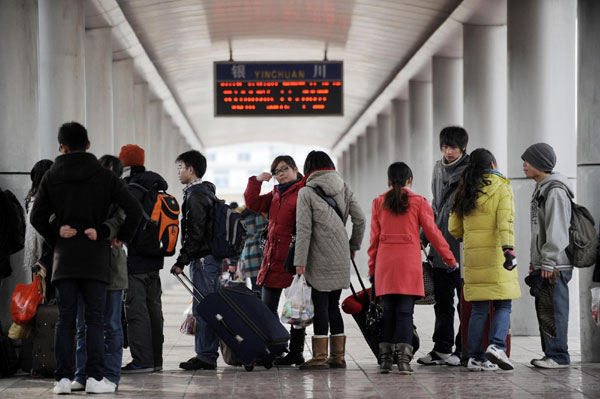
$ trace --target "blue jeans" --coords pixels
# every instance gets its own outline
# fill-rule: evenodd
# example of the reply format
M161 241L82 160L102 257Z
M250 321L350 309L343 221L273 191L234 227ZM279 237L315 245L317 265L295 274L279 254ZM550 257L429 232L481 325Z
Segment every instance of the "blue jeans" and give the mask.
M85 318L87 327L86 336L86 343L87 357L86 368L88 376L99 380L103 378L105 372L104 349L104 333L103 329L104 319L104 309L106 301L107 284L96 280L78 279L63 279L55 282L56 295L59 312L55 336L55 351L57 366L55 377L57 381L63 378L73 379L74 375L72 362L74 347L74 331L76 326L78 299L81 294L85 308Z
M412 345L413 337L413 317L415 301L415 296L409 295L389 294L391 295L383 295L383 315L381 323L381 329L380 338L381 342L392 343L406 343Z
M221 270L222 261L215 259L211 254L203 258L192 260L190 265L191 277L193 283L198 290L205 296L218 290L219 286L219 278ZM218 357L218 348L219 338L198 314L198 307L199 303L194 298L193 307L193 312L195 319L196 326L195 339L195 347L196 357L206 363L215 365Z
M104 376L110 381L119 386L123 351L123 332L121 320L123 291L121 290L109 290L106 295L106 303L104 317L104 349L105 371ZM85 385L87 377L86 372L87 355L86 348L86 326L83 301L78 301L76 367L75 380Z
M572 270L561 270L554 288L554 317L556 336L553 336L545 332L541 332L542 346L545 356L550 358L561 364L570 364L570 356L568 352L568 329L569 307L569 296L568 283L572 277Z
M486 360L483 345L483 337L485 325L488 318L490 307L490 301L472 301L472 310L469 322L469 327L467 344L469 358L473 358L479 361ZM494 311L488 339L488 345L494 345L506 352L506 338L509 330L512 300L493 300Z

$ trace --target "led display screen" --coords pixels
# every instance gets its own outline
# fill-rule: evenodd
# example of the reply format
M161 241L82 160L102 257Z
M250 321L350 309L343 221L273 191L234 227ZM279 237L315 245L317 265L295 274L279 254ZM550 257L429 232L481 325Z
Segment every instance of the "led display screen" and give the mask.
M215 92L215 116L290 116L343 115L343 61L316 61L314 62L214 62Z

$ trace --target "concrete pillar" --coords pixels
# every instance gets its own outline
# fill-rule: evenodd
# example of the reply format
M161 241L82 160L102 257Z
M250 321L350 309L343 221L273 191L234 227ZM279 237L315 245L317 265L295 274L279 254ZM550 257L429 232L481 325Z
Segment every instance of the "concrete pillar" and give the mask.
M149 140L149 114L148 110L149 106L149 88L148 83L144 82L145 83L139 83L134 85L134 98L135 120L135 135L136 143L143 148L147 148Z
M136 144L135 118L134 95L134 74L133 59L126 59L113 62L113 107L114 139L115 153L118 154L122 146L128 144Z
M158 154L157 160L159 161L159 169L156 171L163 176L167 176L168 172L168 164L170 160L170 157L166 150L166 145L169 135L170 137L171 121L171 116L166 113L163 108L163 113L161 121L160 136L160 150Z
M359 182L360 191L357 196L362 209L366 217L366 231L370 231L370 226L371 204L372 199L370 189L369 157L368 152L367 140L366 133L358 137L356 146L358 154L358 160ZM368 258L366 251L369 245L369 234L365 233L363 239L361 246L361 251L358 251L356 255L356 262L362 276L366 275L368 268Z
M578 203L585 205L593 215L597 223L600 219L600 184L600 137L598 133L600 129L600 63L598 59L600 52L600 27L597 23L600 19L600 3L592 0L578 0L578 72L579 80L578 84L577 115L578 124L577 149L577 195ZM593 268L579 269L580 328L581 362L600 362L600 330L592 320L590 311L591 303L590 287L599 287L600 284L592 282L592 276ZM571 290L576 291L576 285L571 284Z
M378 140L379 142L378 134L376 126L367 126L366 133L366 143L368 160L367 163L367 187L366 195L367 203L369 207L373 198L381 193L380 191L382 175L379 169Z
M507 42L506 26L464 25L463 43L464 61L464 126L469 134L469 143L468 148L471 150L482 147L491 151L497 159L499 169L505 174L507 161L507 54L506 50Z
M360 180L360 176L361 170L360 172L359 155L359 150L356 142L349 145L349 151L350 157L351 181L351 185L354 192L358 199L361 191Z
M40 158L39 113L38 61L38 2L34 0L0 1L0 37L8 40L0 40L0 132L2 132L2 144L0 148L0 189L10 189L22 203L31 184L29 172L36 161ZM29 265L23 265L23 250L10 257L12 276L0 280L0 320L2 320L2 330L6 333L10 325L10 309L11 297L17 283L31 283L31 274L28 269ZM57 147L55 133L53 148Z
M86 125L91 145L90 151L99 157L105 154L119 154L114 152L113 119L113 92L112 69L112 41L111 28L100 28L86 31L85 48L86 104Z
M412 80L409 83L409 99L410 103L409 107L410 117L410 153L408 165L412 168L413 178L412 190L416 193L423 196L431 200L431 178L433 167L432 147L433 135L432 94L432 86L431 82L416 81Z
M148 138L146 152L146 164L149 169L154 171L158 171L159 165L159 157L161 138L161 130L163 113L162 104L160 100L149 101L148 116L149 121L148 128Z
M433 108L433 159L435 161L441 158L439 143L439 133L444 127L451 126L463 126L463 60L459 58L433 57L432 62Z
M392 158L392 162L400 161L409 164L408 158L410 153L410 127L409 104L408 100L394 99L392 101L391 118L391 126L394 139L394 155Z
M378 159L376 174L376 185L377 189L376 193L383 193L388 189L387 182L387 170L393 158L393 140L391 130L391 119L389 115L385 114L377 114L378 148L378 153L376 159Z
M515 219L516 251L519 262L519 279L523 295L521 299L513 303L512 332L518 335L538 335L533 299L528 293L528 287L523 284L523 278L528 274L530 230L529 209L531 196L535 183L523 179L521 155L528 145L538 142L546 142L554 147L558 161L555 170L573 179L576 174L575 125L575 44L576 0L555 1L531 0L526 2L508 0L508 52L509 72L508 145L508 176L511 180L515 195L516 214ZM578 335L579 315L577 287L577 270L570 285L570 304L569 335ZM467 75L465 54L465 79ZM465 118L469 114L465 108Z
M85 98L85 64L84 60L85 48L85 17L84 2L77 0L39 0L39 86L39 120L42 157L52 159L58 155L58 146L57 137L58 129L64 122L75 121L85 125L86 121Z

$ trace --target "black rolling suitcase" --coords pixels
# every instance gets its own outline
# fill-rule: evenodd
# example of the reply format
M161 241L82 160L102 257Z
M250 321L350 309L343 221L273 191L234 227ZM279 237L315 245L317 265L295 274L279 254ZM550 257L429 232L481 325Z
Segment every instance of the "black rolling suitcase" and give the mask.
M54 347L54 341L56 325L58 318L58 306L54 304L43 304L38 306L37 312L35 318L35 323L33 343L33 350L31 362L31 376L53 377L56 367L56 361Z
M256 363L263 364L266 369L271 368L274 360L283 354L287 348L290 335L270 309L250 290L244 286L236 284L229 287L221 287L217 292L209 294L205 297L198 291L191 281L185 274L175 275L182 284L193 296L199 302L198 313L214 331L226 344L242 363L247 371L251 371Z

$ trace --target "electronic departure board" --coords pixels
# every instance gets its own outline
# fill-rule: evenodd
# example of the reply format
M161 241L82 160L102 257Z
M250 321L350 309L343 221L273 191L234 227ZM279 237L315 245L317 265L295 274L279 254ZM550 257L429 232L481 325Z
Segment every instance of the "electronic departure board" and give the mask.
M215 116L294 116L343 115L343 61L316 61L314 62L214 62L215 90Z

